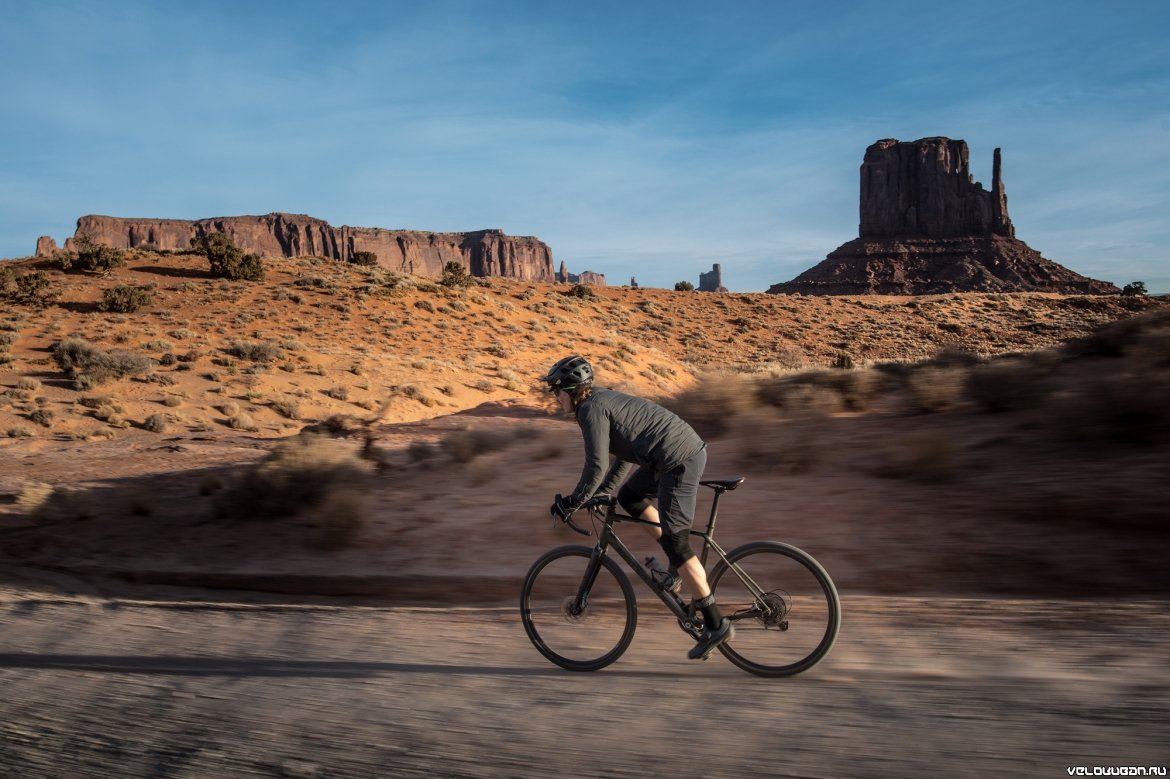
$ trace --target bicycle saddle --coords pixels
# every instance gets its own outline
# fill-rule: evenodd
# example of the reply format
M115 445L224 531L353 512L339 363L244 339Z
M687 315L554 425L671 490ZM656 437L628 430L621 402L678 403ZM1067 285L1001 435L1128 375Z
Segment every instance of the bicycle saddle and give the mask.
M719 491L730 491L735 489L745 481L745 477L735 477L737 478L726 480L701 480L700 484Z

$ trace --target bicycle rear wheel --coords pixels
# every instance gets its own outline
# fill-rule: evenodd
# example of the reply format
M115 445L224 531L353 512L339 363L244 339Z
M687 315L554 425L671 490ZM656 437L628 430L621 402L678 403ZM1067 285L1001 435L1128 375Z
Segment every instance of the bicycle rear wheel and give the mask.
M592 671L605 667L619 658L632 641L637 619L636 601L630 582L614 561L602 555L591 585L583 601L578 598L592 558L593 547L567 546L551 550L536 561L527 574L521 593L521 617L527 635L541 654L562 668L575 671Z
M778 542L762 541L739 547L727 555L732 567L720 560L710 577L710 585L724 614L732 619L736 632L731 641L719 646L720 651L735 665L753 674L770 677L788 676L807 670L825 657L835 642L840 626L840 601L834 585L825 569L809 555L796 547ZM763 593L758 594L741 579L740 572Z

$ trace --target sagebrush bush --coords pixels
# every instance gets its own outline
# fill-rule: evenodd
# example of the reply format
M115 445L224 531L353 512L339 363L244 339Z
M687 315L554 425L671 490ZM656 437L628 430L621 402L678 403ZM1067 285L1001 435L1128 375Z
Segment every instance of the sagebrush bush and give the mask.
M170 424L171 420L167 414L157 413L149 416L143 423L143 428L151 432L159 434L165 433Z
M940 411L954 406L960 402L964 395L968 374L967 369L960 368L925 366L912 371L906 378L905 385L908 405L913 412L927 413Z
M355 251L350 259L350 262L357 265L367 267L372 267L378 265L378 257L376 253L371 251Z
M53 358L63 370L73 375L81 387L93 386L110 380L145 374L154 366L155 362L145 355L123 350L102 351L83 339L69 338L56 343L53 350Z
M719 438L731 430L736 417L759 405L751 381L738 374L703 375L694 387L672 398L665 400L662 404L686 421L704 438Z
M225 351L229 354L240 359L264 363L279 359L283 356L283 352L277 344L269 342L259 342L233 341Z
M440 440L440 448L457 463L467 463L482 454L506 448L514 441L514 436L502 431L482 429L452 431Z
M371 463L361 459L349 449L337 446L325 435L303 434L277 446L265 460L245 470L236 481L220 493L217 504L220 515L238 520L275 520L309 514L321 534L316 543L330 547L345 545L359 529L365 520L355 498L363 493L373 468Z
M132 313L152 303L152 297L147 287L128 285L119 285L114 287L103 290L103 301L100 305L101 310L123 313Z

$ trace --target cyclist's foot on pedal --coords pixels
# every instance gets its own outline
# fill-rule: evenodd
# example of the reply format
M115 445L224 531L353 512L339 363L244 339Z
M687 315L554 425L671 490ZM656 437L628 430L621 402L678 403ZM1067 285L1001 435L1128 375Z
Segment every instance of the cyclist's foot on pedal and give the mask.
M719 645L731 639L734 635L734 628L730 620L726 616L715 630L706 629L697 643L688 653L688 658L694 660L706 660Z

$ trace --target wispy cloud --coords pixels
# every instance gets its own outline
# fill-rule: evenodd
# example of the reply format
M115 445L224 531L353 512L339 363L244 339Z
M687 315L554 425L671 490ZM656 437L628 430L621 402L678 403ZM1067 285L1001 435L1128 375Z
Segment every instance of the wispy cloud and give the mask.
M973 6L846 3L823 6L765 2L550 5L531 2L357 3L204 3L188 6L126 1L99 4L48 0L12 6L0 31L0 97L14 118L0 126L0 256L25 255L42 232L63 238L83 212L186 218L277 210L307 212L338 224L452 230L494 227L544 238L573 268L665 287L720 262L733 289L762 289L796 275L857 234L858 167L866 145L880 138L948 135L969 141L975 178L989 182L992 148L1003 147L1010 206L1022 238L1081 272L1154 277L1168 237L1161 221L1170 187L1169 10L1154 2L1074 3L1063 13L1000 1Z

